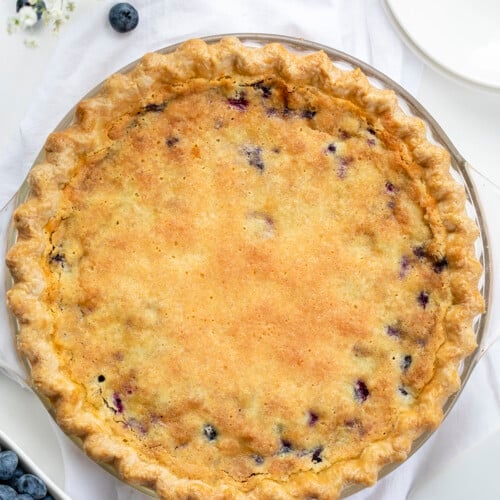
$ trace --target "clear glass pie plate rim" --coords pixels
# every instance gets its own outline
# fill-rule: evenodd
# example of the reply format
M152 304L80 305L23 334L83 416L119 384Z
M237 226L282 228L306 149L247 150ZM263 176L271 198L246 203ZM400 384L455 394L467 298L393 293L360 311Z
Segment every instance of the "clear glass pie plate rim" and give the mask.
M232 33L213 36L200 37L208 43L214 43L227 36L235 36L245 44L258 47L270 43L279 43L294 53L308 53L321 50L327 54L335 65L344 70L360 68L375 87L393 90L397 95L400 106L406 114L422 119L426 125L430 142L441 145L451 154L451 170L456 180L464 186L467 197L467 208L469 215L476 223L480 232L476 245L476 254L483 267L483 275L479 285L486 304L486 313L476 318L474 326L478 345L474 353L464 360L461 371L461 389L447 400L443 408L445 417L455 404L480 357L486 334L489 317L489 306L491 302L492 282L491 252L486 224L476 188L467 170L468 164L455 147L440 126L420 103L401 86L379 71L363 61L330 47L302 39L286 36L269 34ZM26 200L30 192L26 180L10 202L15 208ZM73 120L76 104L61 121L54 131L61 131L68 127ZM430 431L421 435L414 443L409 457L419 449L435 431ZM342 498L348 496L364 488L359 485L352 485L343 490ZM12 224L7 234L7 249L15 242L16 234ZM379 474L379 480L401 464L392 463L384 467ZM159 54L173 52L183 41L158 50ZM18 329L16 319L10 314L11 333L16 336ZM81 99L91 97L99 92L103 83L95 87ZM38 394L41 400L53 416L54 411L50 403L46 398ZM137 64L138 59L119 70L120 74L129 71ZM115 470L107 464L100 464L107 470L119 478ZM42 160L44 153L43 147L33 165ZM6 290L11 287L11 280L7 272ZM146 488L138 488L147 494L154 495L152 491ZM76 438L70 436L81 448L83 444ZM29 368L25 362L28 373Z

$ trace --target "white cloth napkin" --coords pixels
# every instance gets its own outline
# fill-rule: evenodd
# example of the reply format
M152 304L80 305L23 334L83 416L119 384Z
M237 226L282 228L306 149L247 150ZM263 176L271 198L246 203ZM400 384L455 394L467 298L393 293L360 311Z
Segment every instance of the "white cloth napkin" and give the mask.
M242 0L169 0L131 0L139 11L140 21L135 31L124 35L115 33L107 24L107 13L114 0L104 0L87 9L85 17L78 17L77 11L69 27L61 33L53 55L18 133L0 158L0 208L15 193L44 143L48 131L52 130L79 99L110 74L145 53L188 38L217 34L241 32L270 33L301 37L342 50L371 64L401 84L412 93L417 92L423 65L404 46L390 25L378 0L254 0L250 2ZM406 499L414 478L427 469L445 461L457 451L473 442L492 426L493 417L500 418L500 398L497 386L487 382L496 375L492 364L484 362L474 374L475 384L481 391L466 391L454 411L437 434L416 455L374 487L352 496L354 500ZM146 497L115 479L92 462L56 428L65 464L66 490L74 500L137 500ZM23 377L23 372L13 351L12 338L0 334L0 364ZM469 410L477 406L480 397L482 412L489 417L483 419ZM489 402L484 404L483 397Z

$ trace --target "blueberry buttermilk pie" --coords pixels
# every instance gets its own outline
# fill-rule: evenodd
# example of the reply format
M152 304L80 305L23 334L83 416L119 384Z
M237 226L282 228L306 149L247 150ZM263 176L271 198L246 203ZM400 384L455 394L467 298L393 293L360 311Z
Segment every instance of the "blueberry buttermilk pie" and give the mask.
M465 191L450 177L448 153L427 141L424 123L401 112L393 91L374 89L360 70L346 72L335 68L324 53L296 56L277 44L252 49L229 37L213 45L193 39L169 55L147 54L131 72L110 77L99 94L79 104L73 126L48 136L45 161L35 166L30 174L31 196L14 214L19 237L7 258L15 283L7 299L19 322L18 349L29 362L34 386L51 402L61 428L82 440L86 451L94 460L112 465L127 482L151 488L165 499L335 499L349 483L373 484L382 465L405 459L415 438L441 423L443 402L459 387L458 365L475 348L472 319L484 309L477 285L482 270L473 250L478 231L465 214Z

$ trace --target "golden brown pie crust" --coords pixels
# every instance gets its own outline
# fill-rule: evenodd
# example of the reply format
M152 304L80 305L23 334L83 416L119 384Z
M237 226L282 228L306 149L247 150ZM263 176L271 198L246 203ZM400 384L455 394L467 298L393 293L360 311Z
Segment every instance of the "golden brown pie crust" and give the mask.
M404 459L417 436L441 423L443 402L459 387L458 365L476 346L471 322L484 308L478 285L481 269L473 250L478 231L465 212L465 191L450 177L448 152L428 142L423 122L401 112L393 91L374 89L360 70L345 72L335 68L324 53L297 56L275 43L257 50L229 37L214 45L191 39L170 55L147 54L131 72L110 77L99 94L78 104L74 125L47 138L45 160L30 171L31 198L14 213L19 236L7 259L15 284L8 294L9 305L19 321L18 349L30 364L34 386L51 401L62 429L82 439L87 453L96 460L112 464L126 481L151 487L163 498L336 498L348 483L373 484L382 465Z

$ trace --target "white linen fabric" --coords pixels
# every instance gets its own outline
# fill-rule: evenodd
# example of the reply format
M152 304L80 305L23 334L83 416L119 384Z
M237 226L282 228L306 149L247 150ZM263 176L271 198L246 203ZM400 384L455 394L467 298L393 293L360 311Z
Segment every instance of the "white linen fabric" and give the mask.
M145 53L188 38L218 34L244 32L280 34L304 38L339 49L373 65L414 94L418 89L423 65L402 43L388 21L379 0L254 0L250 2L242 0L168 0L131 0L140 13L139 27L126 35L113 32L107 21L107 12L115 0L98 1L87 15L71 23L71 29L63 30L27 114L14 138L0 158L0 207L6 204L19 187L42 146L48 134L83 95L112 73ZM480 365L450 416L440 429L417 454L375 486L354 495L353 500L405 499L415 478L427 471L444 463L457 452L484 436L500 418L500 395L493 360L487 357ZM146 496L121 483L86 457L59 429L55 427L65 464L66 492L75 500L140 500ZM16 357L11 336L0 333L0 367L18 381L22 381L24 372ZM2 304L0 308L0 320L6 324L6 311ZM0 235L3 242L6 226L0 223ZM0 293L4 282L0 265ZM471 409L481 407L481 415ZM6 214L0 220L6 222Z

